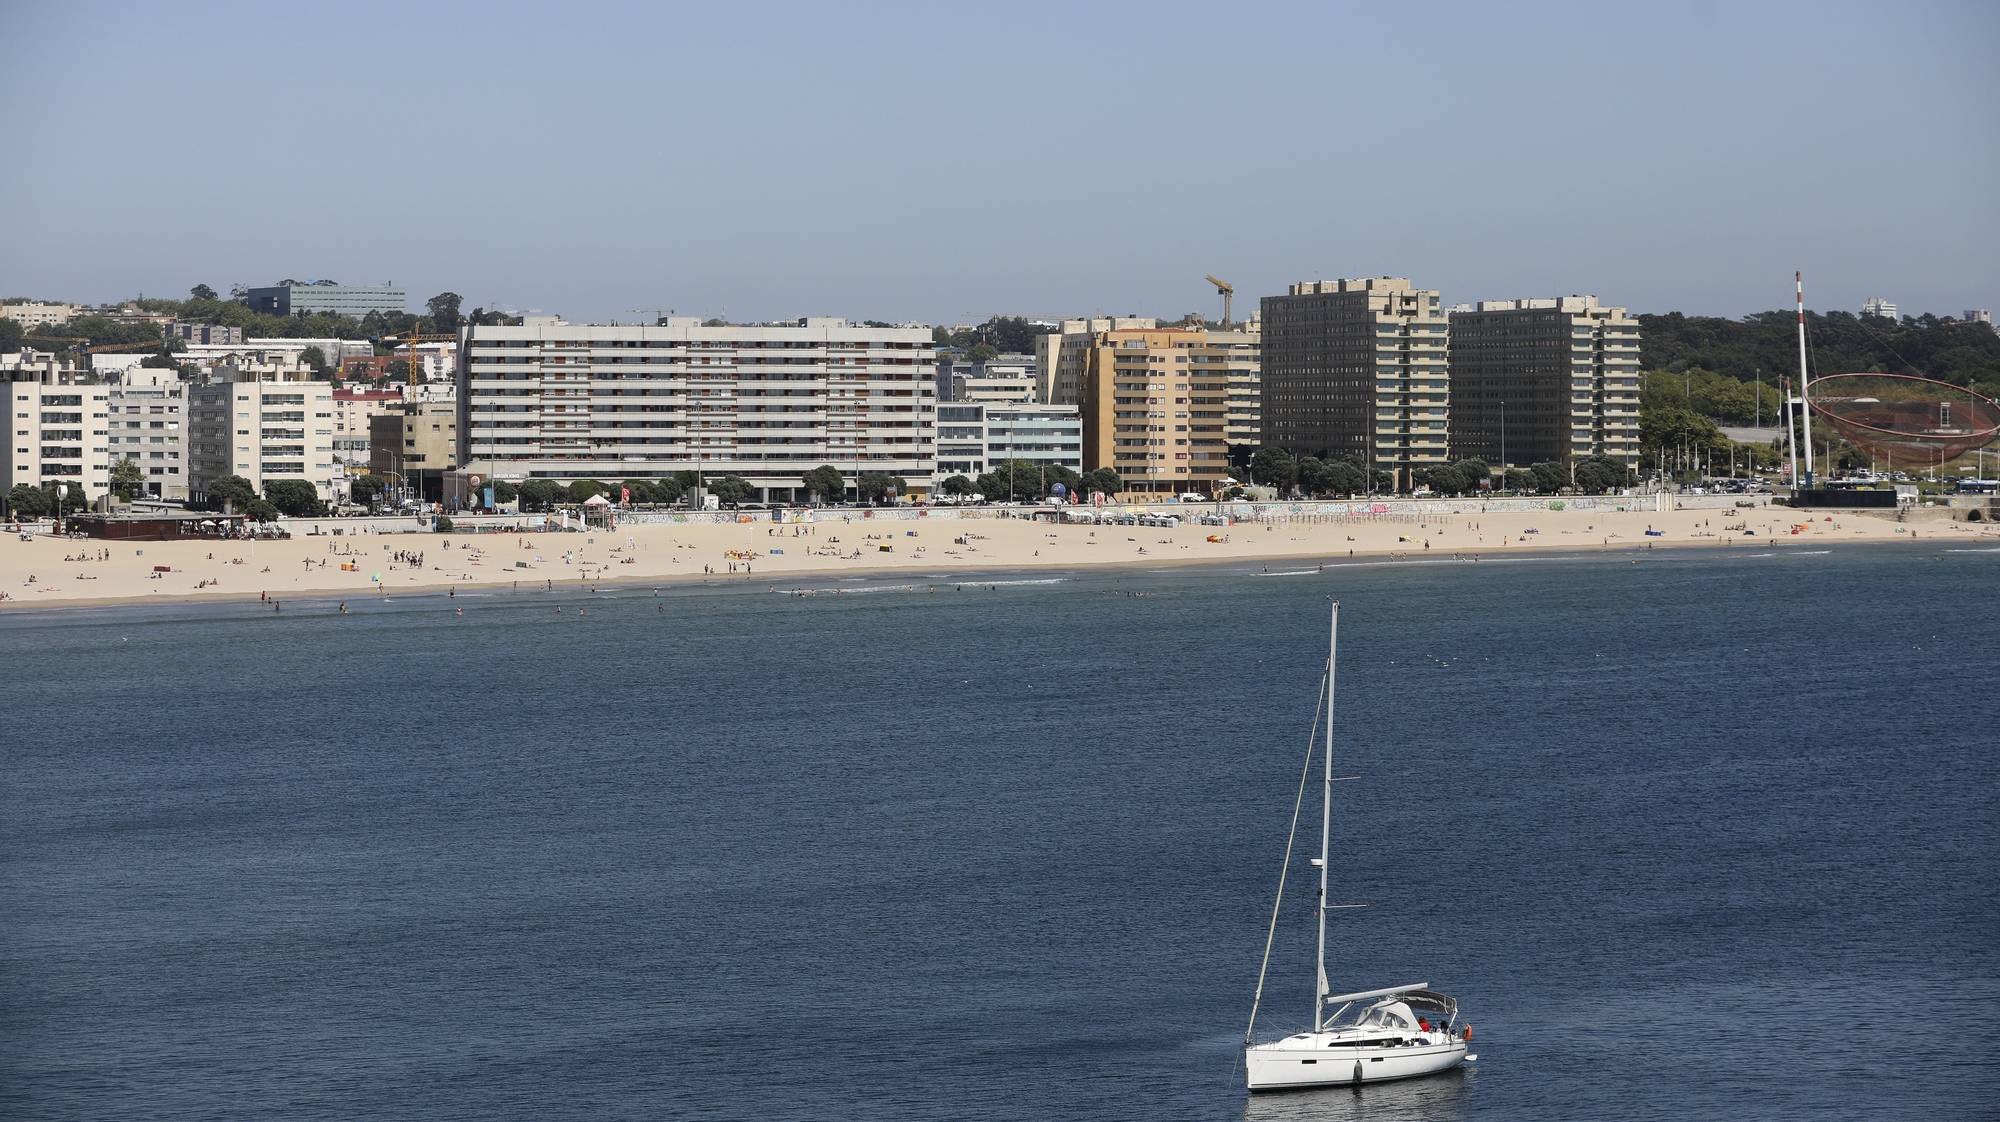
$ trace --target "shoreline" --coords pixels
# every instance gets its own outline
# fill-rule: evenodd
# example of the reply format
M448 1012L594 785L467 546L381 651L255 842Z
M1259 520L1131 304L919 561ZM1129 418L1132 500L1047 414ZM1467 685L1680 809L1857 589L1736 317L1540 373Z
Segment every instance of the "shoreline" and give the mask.
M561 581L536 569L536 576L471 574L469 579L433 579L430 573L404 583L367 581L361 585L304 584L271 589L132 591L108 595L72 594L36 601L16 593L0 603L0 614L26 614L84 608L263 604L270 601L391 601L399 594L450 598L453 592L534 594L706 587L722 590L765 584L770 591L822 595L838 592L795 587L802 581L911 578L934 583L977 583L980 575L1118 572L1285 563L1332 569L1347 566L1474 564L1517 556L1537 558L1636 558L1657 549L1775 552L1839 544L1987 544L2000 549L2000 534L1978 533L1922 535L1896 534L1728 537L1706 534L1586 543L1535 540L1481 548L1433 549L1386 548L1376 545L1326 549L1321 541L1292 547L1296 539L1253 543L1260 547L1207 556L1154 555L1097 559L1069 554L1053 557L933 558L813 563L734 572L663 571L620 573L601 565L593 576L565 572ZM51 539L73 549L107 548L100 542ZM413 544L429 549L453 535L425 535ZM149 546L232 546L240 543L145 543ZM1258 524L1241 524L1225 529L1239 533L1259 529ZM261 547L314 542L324 539L306 538ZM951 528L978 530L978 524L961 523ZM563 535L555 540L568 541L582 535Z

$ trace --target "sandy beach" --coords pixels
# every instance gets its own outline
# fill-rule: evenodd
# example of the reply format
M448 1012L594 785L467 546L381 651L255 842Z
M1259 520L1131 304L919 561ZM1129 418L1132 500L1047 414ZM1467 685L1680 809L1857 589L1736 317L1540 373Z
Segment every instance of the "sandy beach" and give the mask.
M497 586L520 589L699 582L762 582L784 588L811 588L817 578L903 572L946 577L983 571L1229 562L1339 563L1353 559L1486 559L1529 551L1627 554L1652 547L1803 548L1862 541L2000 543L1995 527L1928 520L1904 524L1864 513L1807 516L1783 507L1753 510L1439 515L1422 518L1174 527L1059 525L1004 518L873 521L836 513L810 526L735 525L639 525L580 533L415 534L301 537L283 541L119 543L43 536L0 539L0 611L61 605L249 599L336 598Z

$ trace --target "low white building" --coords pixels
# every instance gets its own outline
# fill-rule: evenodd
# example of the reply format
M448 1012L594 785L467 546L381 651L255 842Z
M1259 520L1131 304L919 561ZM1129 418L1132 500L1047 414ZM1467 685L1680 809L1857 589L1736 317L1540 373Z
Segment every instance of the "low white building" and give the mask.
M975 478L1012 459L1061 467L1080 474L1083 470L1082 425L1079 409L1074 405L992 404L973 402L951 402L938 405L938 479L959 475Z
M941 401L1027 405L1040 401L1035 356L1023 354L1002 354L978 363L953 363L941 385Z
M318 347L330 369L338 369L345 358L373 355L373 345L366 341L327 339L246 339L239 343L191 343L175 353L176 359L204 366L231 364L240 366L246 364L295 361L310 347Z
M183 501L187 496L187 464L185 454L185 421L187 390L177 371L138 367L128 370L119 382L109 385L109 417L108 458L113 468L126 458L132 460L144 475L136 496Z
M334 415L331 384L317 380L276 381L252 377L243 369L226 367L217 371L216 380L188 388L188 498L196 502L206 499L208 487L225 476L241 476L262 494L271 480L301 479L312 484L323 500L334 501L342 477L333 460Z
M79 372L60 363L56 356L32 352L0 356L0 384L7 392L7 424L0 431L0 498L20 484L38 488L53 483L81 490L83 497L92 502L109 491L109 386L77 382Z

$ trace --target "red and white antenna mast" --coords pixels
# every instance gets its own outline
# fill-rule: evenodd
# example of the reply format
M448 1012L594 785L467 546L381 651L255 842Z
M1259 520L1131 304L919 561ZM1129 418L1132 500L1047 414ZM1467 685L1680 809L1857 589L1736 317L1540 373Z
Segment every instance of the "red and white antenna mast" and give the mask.
M1800 388L1801 420L1805 449L1805 484L1810 489L1814 478L1814 453L1810 426L1811 409L1809 399L1809 374L1807 368L1806 321L1803 297L1802 272L1795 271L1795 285L1797 297L1797 334L1801 384Z

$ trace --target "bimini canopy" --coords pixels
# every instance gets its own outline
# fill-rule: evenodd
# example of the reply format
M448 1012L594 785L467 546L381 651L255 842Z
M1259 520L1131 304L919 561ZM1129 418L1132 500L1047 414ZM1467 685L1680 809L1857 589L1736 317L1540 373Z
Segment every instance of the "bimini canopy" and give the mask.
M1456 1017L1458 1008L1455 998L1426 989L1405 992L1399 995L1401 1000L1414 1009L1432 1012L1437 1014L1447 1021Z

